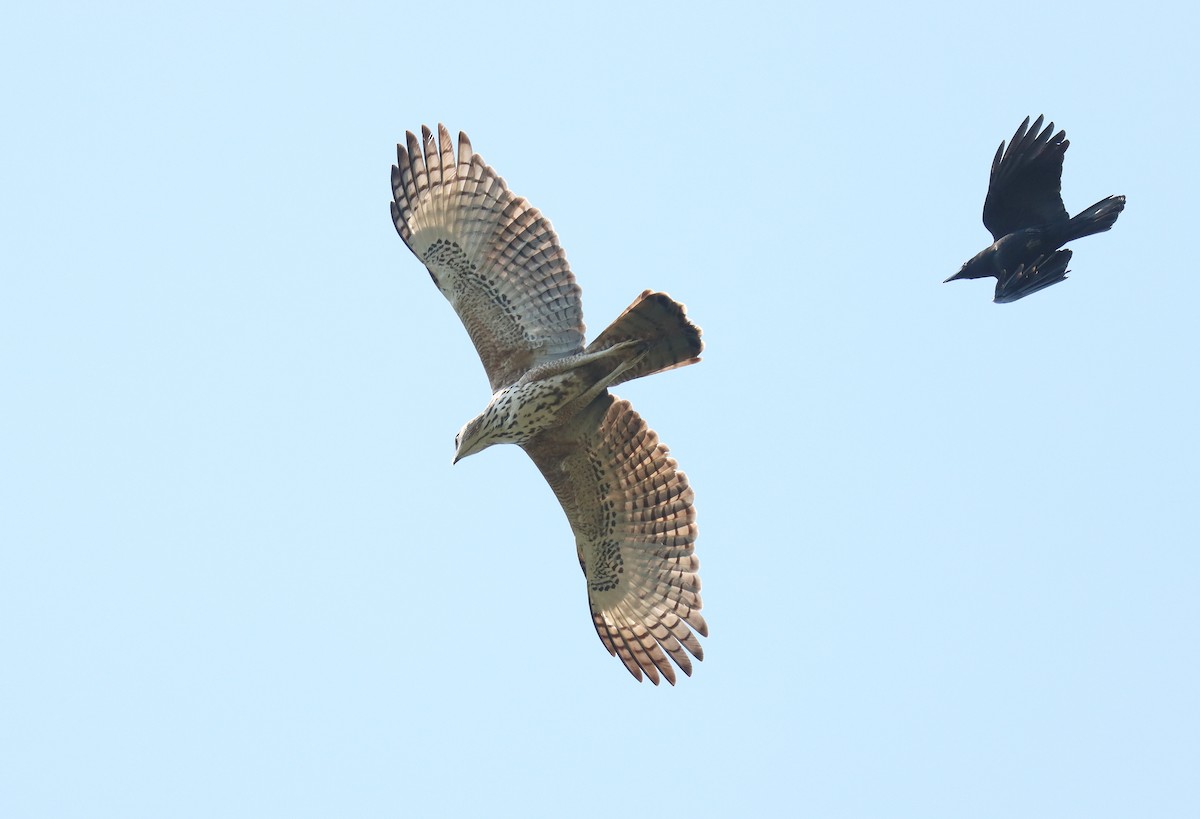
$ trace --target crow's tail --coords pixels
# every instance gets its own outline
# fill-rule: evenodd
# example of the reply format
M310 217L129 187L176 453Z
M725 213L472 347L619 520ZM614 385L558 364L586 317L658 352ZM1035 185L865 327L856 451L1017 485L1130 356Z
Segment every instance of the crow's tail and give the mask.
M1108 197L1081 212L1070 220L1067 225L1068 237L1064 243L1083 237L1106 231L1112 227L1125 206L1126 197L1121 195Z

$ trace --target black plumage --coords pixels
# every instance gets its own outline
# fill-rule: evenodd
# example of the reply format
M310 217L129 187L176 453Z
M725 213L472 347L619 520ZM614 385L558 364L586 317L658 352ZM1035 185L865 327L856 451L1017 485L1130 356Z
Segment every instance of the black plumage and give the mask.
M983 222L996 241L963 265L961 270L946 280L997 277L994 302L1001 303L1015 301L1065 279L1072 251L1059 248L1078 238L1109 230L1125 206L1125 196L1109 196L1070 219L1061 197L1061 179L1063 162L1069 143L1063 130L1054 133L1054 122L1042 129L1043 117L1039 116L1030 129L1028 116L1014 134L1006 149L1002 140L992 163L989 188L983 211Z

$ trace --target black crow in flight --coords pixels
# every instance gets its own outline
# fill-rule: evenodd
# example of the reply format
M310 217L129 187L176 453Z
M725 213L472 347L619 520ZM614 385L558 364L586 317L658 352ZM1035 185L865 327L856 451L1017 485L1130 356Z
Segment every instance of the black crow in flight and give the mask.
M1028 116L1014 134L1007 151L1002 140L992 163L989 188L983 209L983 222L996 241L963 265L960 271L944 281L993 276L997 278L994 302L999 303L1012 302L1064 280L1072 252L1061 247L1075 239L1109 230L1125 206L1125 196L1109 196L1070 219L1063 203L1060 191L1063 160L1069 143L1063 130L1053 135L1054 122L1039 133L1044 117L1039 116L1030 130Z

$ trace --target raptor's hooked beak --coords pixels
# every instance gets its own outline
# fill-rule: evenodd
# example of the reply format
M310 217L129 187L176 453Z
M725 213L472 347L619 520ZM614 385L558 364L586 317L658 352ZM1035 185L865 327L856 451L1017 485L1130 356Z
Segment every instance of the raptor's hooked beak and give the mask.
M463 459L472 453L469 448L466 448L462 446L458 446L452 460L452 465L456 464Z
M456 464L463 459L480 451L488 447L489 443L481 443L481 441L468 435L463 435L456 442L456 451L452 461L452 465Z

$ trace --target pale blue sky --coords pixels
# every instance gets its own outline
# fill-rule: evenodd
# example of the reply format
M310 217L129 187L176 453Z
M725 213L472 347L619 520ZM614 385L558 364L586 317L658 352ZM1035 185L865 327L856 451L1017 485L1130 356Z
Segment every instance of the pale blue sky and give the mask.
M761 816L868 817L1194 817L1200 814L1200 597L1196 274L1197 18L1189 5L1095 3L742 5L389 4L27 4L6 10L0 30L0 378L0 815L7 817ZM390 225L388 171L403 131L439 121L470 134L476 150L553 221L579 281L592 335L648 286L684 301L708 343L702 364L621 387L672 450L697 490L708 658L674 689L636 683L594 636L569 525L534 467L516 447L497 447L450 468L455 431L487 403L487 382L464 330ZM1013 305L991 305L993 281L940 283L989 240L979 219L991 156L1025 116L1044 113L1069 133L1063 196L1072 214L1111 193L1129 197L1114 231L1075 243L1071 280Z

